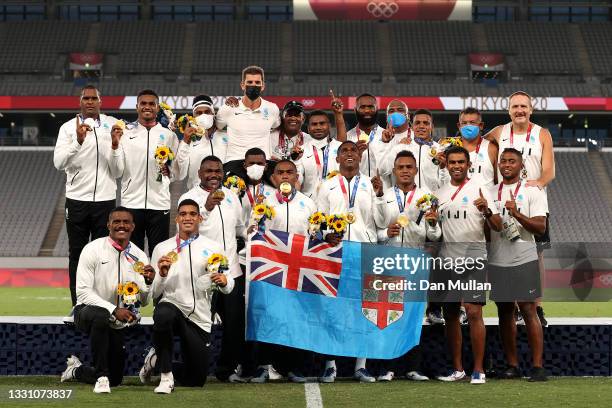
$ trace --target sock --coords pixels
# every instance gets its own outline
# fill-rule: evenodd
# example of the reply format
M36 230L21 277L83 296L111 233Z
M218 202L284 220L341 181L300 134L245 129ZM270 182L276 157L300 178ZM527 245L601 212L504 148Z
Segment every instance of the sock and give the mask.
M336 369L336 365L335 360L327 360L325 364L325 369L331 368Z
M355 371L357 371L363 368L364 370L366 367L366 359L364 358L356 358L355 365Z
M169 372L165 373L161 373L161 381L166 380L166 379L172 381L172 382L174 381L173 374L172 372Z

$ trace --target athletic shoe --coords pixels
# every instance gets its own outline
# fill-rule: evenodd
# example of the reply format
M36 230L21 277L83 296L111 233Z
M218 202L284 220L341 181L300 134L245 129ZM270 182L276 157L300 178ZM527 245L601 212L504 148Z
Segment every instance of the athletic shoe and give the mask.
M268 369L269 373L269 379L272 380L282 380L283 378L283 377L271 364Z
M525 322L523 317L519 309L517 307L515 310L515 321L516 325L525 325Z
M428 381L429 379L428 377L417 371L411 371L407 373L406 372L406 377L408 380L417 381Z
M377 377L377 381L385 382L389 382L393 380L394 376L394 372L392 371L386 371L386 372L382 374Z
M251 383L266 383L269 378L269 371L267 367L260 367L256 370L255 374L250 380Z
M158 394L169 394L173 391L174 387L174 382L172 379L168 378L162 378L158 386L154 389L154 392Z
M359 381L360 382L371 383L376 381L376 379L364 368L355 371L353 378Z
M73 379L75 379L75 373L76 369L82 365L81 361L76 356L72 355L67 359L67 367L65 371L61 374L61 382L69 381Z
M296 371L297 372L289 372L288 374L288 380L294 383L304 383L306 382L306 378L300 373Z
M454 370L449 372L447 376L438 376L437 379L444 382L453 382L463 380L466 376L465 371L460 371Z
M475 371L472 374L470 384L485 384L486 380L485 375L486 374Z
M107 377L103 376L98 378L94 388L93 392L98 394L103 393L111 393L109 381Z
M434 310L436 311L431 311L427 313L426 317L426 321L431 325L435 325L439 324L444 325L445 323L445 319L443 318L441 310Z
M542 327L547 327L548 325L548 323L545 317L545 314L542 307L541 306L537 306L536 309L537 314L541 323Z
M468 320L466 311L465 307L461 306L460 309L460 324L462 325L466 325L468 324Z
M322 383L332 383L335 381L336 375L336 369L333 367L328 367L330 368L326 368L322 376L318 378L318 381Z
M148 351L145 357L143 366L140 370L139 375L140 381L144 384L150 382L156 362L157 358L155 349L152 346Z
M74 307L73 307L68 315L62 318L62 322L67 325L74 325Z
M514 366L508 366L505 371L499 373L498 378L505 379L517 379L521 377L518 367Z
M548 380L547 373L546 375L546 370L542 367L534 367L531 373L531 377L527 380L530 382L544 382Z

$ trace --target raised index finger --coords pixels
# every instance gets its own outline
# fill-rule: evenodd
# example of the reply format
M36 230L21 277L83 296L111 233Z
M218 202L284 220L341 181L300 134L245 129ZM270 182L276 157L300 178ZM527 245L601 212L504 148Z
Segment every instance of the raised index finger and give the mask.
M332 89L330 87L329 92L330 95L332 99L333 100L337 99L336 98Z
M78 113L76 116L76 128L78 129L80 125L80 121Z

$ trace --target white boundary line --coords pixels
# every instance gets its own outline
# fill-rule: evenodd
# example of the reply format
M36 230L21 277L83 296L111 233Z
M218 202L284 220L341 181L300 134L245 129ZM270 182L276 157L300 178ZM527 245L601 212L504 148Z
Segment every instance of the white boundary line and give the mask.
M323 404L319 384L315 382L311 383L304 383L305 388L306 408L322 408Z

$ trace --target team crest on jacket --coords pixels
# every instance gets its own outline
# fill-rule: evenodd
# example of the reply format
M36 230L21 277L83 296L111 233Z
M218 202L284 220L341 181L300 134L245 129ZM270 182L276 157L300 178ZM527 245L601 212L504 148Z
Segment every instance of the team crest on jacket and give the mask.
M404 278L397 276L373 275L365 275L362 280L363 285L362 290L362 310L364 317L377 326L381 330L396 322L402 317L404 309L404 294L403 290L385 290L389 287L384 284L394 283L400 286Z

